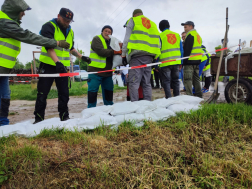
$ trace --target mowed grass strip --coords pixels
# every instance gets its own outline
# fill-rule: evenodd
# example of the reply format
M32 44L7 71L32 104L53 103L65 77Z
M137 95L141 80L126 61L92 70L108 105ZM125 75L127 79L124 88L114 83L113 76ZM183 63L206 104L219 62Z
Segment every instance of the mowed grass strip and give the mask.
M0 139L0 182L3 188L101 188L247 188L252 188L252 125L251 121L252 113L252 107L242 104L235 105L230 104L204 105L202 109L188 114L182 113L165 121L155 122L145 122L144 128L136 128L132 122L125 122L119 126L117 130L102 125L95 130L86 130L82 132L71 132L57 129L45 130L36 137L28 139L12 136Z
M11 93L11 100L36 100L37 96L37 91L36 89L34 90L31 89L31 84L12 84L14 85L10 85ZM86 81L82 82L79 82L71 83L71 87L69 90L69 95L72 96L79 96L86 95L88 92L88 86ZM58 94L57 90L52 89L49 93L47 99L51 99L58 98ZM114 92L115 92L126 89L126 87L119 87L118 85L114 85ZM101 87L98 92L100 93L102 92Z

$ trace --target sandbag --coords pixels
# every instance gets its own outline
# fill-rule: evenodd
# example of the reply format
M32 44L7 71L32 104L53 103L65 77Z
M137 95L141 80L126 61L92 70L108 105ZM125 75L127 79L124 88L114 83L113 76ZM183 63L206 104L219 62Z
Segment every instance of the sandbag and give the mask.
M113 105L113 110L109 113L114 116L119 115L124 115L132 113L135 113L140 106L139 106L136 104L129 101L125 101L127 102L117 103Z
M81 113L82 114L82 118L88 118L95 115L99 113L107 113L107 114L113 110L113 106L107 106L103 105L105 106L99 106L97 107L84 109Z
M181 101L188 104L193 104L195 105L200 103L201 102L205 100L202 98L197 97L193 96L185 95L180 95L182 96L178 96L171 98L171 99L175 101Z
M193 111L197 110L201 107L200 106L199 104L189 104L183 103L185 104L178 104L169 106L168 109L176 113L180 112L184 112L188 113L192 110Z

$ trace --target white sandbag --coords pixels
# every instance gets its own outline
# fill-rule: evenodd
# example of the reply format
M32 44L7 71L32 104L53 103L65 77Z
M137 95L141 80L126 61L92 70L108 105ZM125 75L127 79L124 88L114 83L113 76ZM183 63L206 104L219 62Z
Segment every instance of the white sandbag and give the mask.
M12 134L19 136L25 136L26 134L26 127L24 127L28 124L32 124L31 123L30 121L26 121L12 125L0 126L0 138L3 137L8 137L10 135L14 135Z
M123 115L133 113L135 113L140 106L139 106L136 104L129 101L125 101L127 102L117 103L113 105L113 110L109 113L114 116L119 115Z
M169 106L168 109L176 113L180 112L184 112L188 113L192 110L194 111L199 109L200 107L200 105L199 104L193 105L195 104L189 104L183 103L185 104L177 104Z
M176 114L172 111L168 109L164 108L158 108L152 112L156 115L157 119L158 120L162 120L167 119L173 116L176 116Z
M154 121L152 122L158 121L158 120L157 116L152 112L154 111L150 112L144 114L145 120L150 121Z
M153 111L153 110L157 109L157 105L156 104L151 102L151 101L142 100L142 101L135 102L136 104L140 106L141 107L137 109L136 113L138 114L142 114Z
M122 80L121 75L116 75L117 82L119 87L124 87L123 81Z
M157 105L157 107L162 108L166 108L170 106L170 105L179 104L183 104L184 102L182 100L176 99L174 97L172 98L167 98L169 99L164 98L162 99L158 99L152 102L152 103Z
M112 78L114 86L115 85L117 84L116 74L113 74Z
M93 116L86 119L81 119L78 121L76 126L79 127L86 127L90 129L93 129L98 126L105 125L105 126L112 125L116 124L117 122L115 118L115 117L109 115L105 113L100 112L100 113L97 114Z
M97 114L101 112L102 113L107 113L107 114L113 110L113 106L107 106L103 105L105 106L99 106L97 107L84 109L81 113L82 114L82 118L88 118Z
M121 55L114 55L113 58L113 64L112 68L116 68L116 67L124 65L122 63L122 59Z
M112 49L116 51L120 51L120 47L119 43L123 43L115 37L111 35L109 35L109 36L111 40L110 41L110 45Z
M182 101L189 104L193 104L196 105L205 100L202 98L197 97L193 96L185 95L180 95L182 96L177 96L170 99L173 99L175 101Z

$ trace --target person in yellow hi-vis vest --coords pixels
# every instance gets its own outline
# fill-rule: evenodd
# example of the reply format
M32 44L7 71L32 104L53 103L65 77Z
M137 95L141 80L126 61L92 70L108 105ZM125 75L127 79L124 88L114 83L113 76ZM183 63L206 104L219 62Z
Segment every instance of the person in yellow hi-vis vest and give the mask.
M112 35L113 31L112 27L108 25L105 25L102 29L101 34L99 35L94 37L91 43L90 56L90 57L92 61L88 66L88 72L98 72L107 70L111 70L113 65L113 55L121 55L121 50L119 51L114 51L110 46L111 39L110 39L109 35ZM103 73L90 74L88 77L88 108L96 107L97 103L97 96L99 88L101 85L104 105L113 105L113 86L114 88L112 77L112 72L101 72Z
M52 48L42 47L41 53L39 58L40 62L39 73L44 74L67 73L66 67L70 67L70 53L80 59L89 63L91 62L90 58L81 55L74 47L74 33L69 23L73 22L73 17L74 15L72 11L66 8L61 8L57 18L55 18L48 22L43 25L40 34L45 37L57 40L64 40L71 45L67 48L62 48L58 47ZM35 124L44 120L46 105L46 100L49 93L52 85L54 81L55 81L58 92L58 108L59 116L61 121L65 121L69 119L68 105L69 97L69 88L68 84L69 80L69 77L40 77L37 86L37 90L38 90L34 113L35 117Z
M44 46L52 48L58 47L65 48L69 48L69 43L62 41L58 41L54 39L49 39L31 32L27 29L25 30L20 26L22 18L25 14L25 12L31 9L24 0L5 0L1 8L0 15L0 74L9 74L11 70L15 65L18 56L21 51L21 42L40 46ZM8 114L9 110L10 102L10 98L9 77L5 76L4 77L0 76L0 126L7 125L9 124Z
M160 45L159 32L157 27L155 23L148 18L144 16L142 10L138 9L133 11L133 16L128 22L126 28L126 32L125 37L123 42L122 53L122 64L125 65L129 64L131 66L139 66L147 64L152 63L154 59L158 57L161 54L160 49ZM129 81L129 90L131 101L138 101L139 99L138 89L141 83L143 90L144 100L148 100L151 101L152 93L152 89L150 81L151 75L151 67L144 67L146 68L134 69L129 70L128 83ZM126 54L128 54L128 59L126 58Z
M161 44L161 54L158 61L163 62L180 58L184 55L182 55L183 49L182 42L179 34L174 32L170 30L170 25L168 21L169 20L162 20L159 24L159 28L162 33L160 34ZM172 97L171 92L171 86L173 90L173 96L179 96L180 92L179 70L179 66L181 65L181 60L176 60L178 61L173 61L165 63L159 64L161 76L165 93L165 97L168 98Z
M183 48L184 48L184 53L183 57L185 57L192 56L189 59L185 59L183 60L184 80L184 85L186 90L186 94L191 96L193 95L192 90L192 85L194 86L195 90L195 95L202 98L201 86L200 82L199 71L199 64L201 63L202 55L197 54L202 54L202 50L201 47L202 43L202 39L198 33L194 28L195 26L193 22L191 21L187 21L187 22L180 24L185 27L184 28L185 32L187 32L186 38L185 41ZM194 56L192 55L197 55L199 56Z

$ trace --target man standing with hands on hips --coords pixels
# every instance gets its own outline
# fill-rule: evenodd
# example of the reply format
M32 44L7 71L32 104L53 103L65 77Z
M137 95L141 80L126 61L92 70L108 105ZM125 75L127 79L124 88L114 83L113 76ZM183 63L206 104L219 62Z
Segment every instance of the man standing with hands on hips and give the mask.
M74 47L74 33L69 23L73 22L73 17L74 15L72 11L66 8L61 8L57 18L55 18L48 22L43 25L40 34L45 37L57 40L64 40L71 45L67 48L62 48L58 47L54 48L50 48L42 47L40 58L39 57L40 62L39 73L44 74L67 73L66 67L70 65L70 53L80 59L89 63L91 62L90 58L81 55ZM69 89L68 85L69 77L55 77L57 78L49 77L40 77L38 82L37 91L38 89L37 97L34 114L35 116L35 120L34 124L44 120L47 96L49 92L54 80L55 80L58 92L58 108L59 116L61 121L65 121L69 119L68 105L69 97Z

